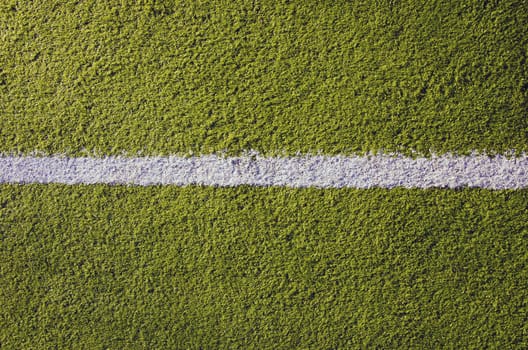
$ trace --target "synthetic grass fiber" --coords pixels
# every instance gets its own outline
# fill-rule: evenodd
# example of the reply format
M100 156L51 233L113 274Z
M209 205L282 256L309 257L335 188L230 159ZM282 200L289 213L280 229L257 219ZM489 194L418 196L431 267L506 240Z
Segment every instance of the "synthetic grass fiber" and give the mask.
M452 153L528 151L528 65L526 61L528 44L528 1L435 0L422 3L415 0L395 1L325 1L249 0L83 1L63 0L25 1L3 0L0 6L0 105L1 115L0 152L9 152L81 155L95 153L99 155L138 154L160 155L227 152L235 155L251 148L265 155L306 153L345 154L383 151Z
M528 191L447 190L335 190L236 187L231 189L204 187L154 187L35 185L3 185L0 193L2 245L0 253L1 268L0 311L2 348L193 348L393 348L526 348L528 344L528 269Z
M528 343L528 190L471 189L301 189L241 186L232 188L203 187L35 184L22 185L0 184L0 349L210 349L223 348L306 349L391 348L414 349L527 349ZM1 0L0 5L0 154L8 156L192 156L219 154L238 156L252 149L264 156L328 155L347 156L395 152L416 158L436 154L528 154L528 1L521 0L344 1L286 0L47 0L35 1Z

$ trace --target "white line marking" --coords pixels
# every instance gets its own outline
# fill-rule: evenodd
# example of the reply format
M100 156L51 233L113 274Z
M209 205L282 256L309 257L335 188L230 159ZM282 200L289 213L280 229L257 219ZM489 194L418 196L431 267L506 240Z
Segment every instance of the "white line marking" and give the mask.
M106 157L102 158L53 156L42 157L28 156L21 157L0 155L0 183L27 183L97 184L170 185L183 186L187 185L232 186L244 185L263 186L338 188L370 188L374 187L389 188L399 187L412 188L428 188L437 187L448 188L475 187L491 189L519 189L528 187L528 157L525 153L520 157L509 157L502 155L491 157L483 155L460 156L446 155L415 159L396 154L381 154L365 156L324 156L264 157L250 151L246 156L228 157L209 155L193 157Z

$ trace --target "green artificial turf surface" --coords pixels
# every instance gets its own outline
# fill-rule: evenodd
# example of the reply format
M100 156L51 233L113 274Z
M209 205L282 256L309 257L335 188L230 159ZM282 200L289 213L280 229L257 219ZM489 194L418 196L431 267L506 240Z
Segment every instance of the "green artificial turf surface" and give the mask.
M528 348L528 268L528 191L447 190L339 190L264 188L153 187L36 185L4 185L0 194L1 241L0 340L1 348L171 349L256 348L283 349L302 348L332 349L339 348L476 348Z
M29 185L0 185L0 349L83 348L87 349L338 348L499 348L528 348L528 191L448 190L389 190L238 188ZM56 0L28 1L0 1L0 153L138 154L240 153L251 148L265 154L302 153L350 154L382 151L454 153L528 151L528 1L515 1L333 1L240 0L228 1L84 1Z
M328 154L361 153L379 150L428 153L483 151L493 152L528 151L528 65L526 61L528 44L528 1L435 0L424 3L415 0L395 1L308 1L266 0L206 1L184 0L150 1L24 1L4 0L0 8L0 106L2 121L0 151L26 153L37 150L47 153L96 154L173 154L226 152L235 154L250 148L265 153L323 152Z

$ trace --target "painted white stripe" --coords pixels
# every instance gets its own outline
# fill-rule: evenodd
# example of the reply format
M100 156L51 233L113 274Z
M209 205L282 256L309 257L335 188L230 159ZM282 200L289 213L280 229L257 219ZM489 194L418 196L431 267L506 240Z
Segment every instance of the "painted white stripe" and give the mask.
M502 155L491 157L483 155L460 156L446 155L415 159L396 154L387 155L381 154L365 156L323 156L263 157L253 151L244 156L236 157L225 157L214 155L207 155L195 157L114 157L94 158L86 157L72 158L61 156L35 157L0 156L0 183L30 183L95 184L174 185L182 186L195 184L213 186L235 186L239 185L334 188L370 188L374 187L391 188L397 187L414 188L442 187L446 188L475 187L494 189L519 189L528 187L528 157L525 153L520 157L509 157Z

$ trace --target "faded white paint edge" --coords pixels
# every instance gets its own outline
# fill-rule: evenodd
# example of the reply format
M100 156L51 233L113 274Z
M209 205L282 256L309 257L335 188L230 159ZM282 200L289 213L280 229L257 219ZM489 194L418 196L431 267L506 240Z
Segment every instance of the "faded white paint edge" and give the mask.
M309 155L289 157L264 157L255 152L248 152L246 156L232 157L209 155L190 157L169 156L165 157L106 157L102 158L82 157L74 158L62 156L14 156L0 155L0 184L54 183L69 184L127 184L144 186L153 185L177 185L236 186L241 185L264 186L339 188L392 188L396 187L413 188L449 188L472 187L492 189L519 189L528 187L528 155L517 157L499 155L492 157L484 155L457 156L449 155L415 158L406 157L399 154L374 154L366 156L315 156Z

